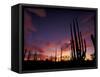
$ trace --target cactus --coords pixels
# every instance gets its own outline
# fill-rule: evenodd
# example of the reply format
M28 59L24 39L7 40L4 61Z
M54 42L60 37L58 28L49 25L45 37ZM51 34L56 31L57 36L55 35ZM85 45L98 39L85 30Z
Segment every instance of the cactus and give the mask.
M75 59L75 52L74 41L72 31L72 25L70 24L71 36L71 49L72 53L71 51L72 57L72 59Z
M75 42L74 40L76 49L75 51L76 53L76 57L77 59L79 55L78 54L79 50L78 47L79 47L78 42L77 33L76 32L75 21L73 19L73 30L74 34L73 32L74 36Z
M71 52L72 60L85 60L86 54L86 43L85 39L83 39L81 32L80 33L78 22L76 17L73 21L73 24L71 25L70 26L71 40ZM72 25L73 25L73 26L72 27Z
M96 50L95 52L96 48L96 44L95 40L96 40L94 36L92 35L94 34L91 34L91 38L94 48L94 53L92 55L94 61L96 59L95 54L96 56Z
M96 49L95 45L96 47L95 43L95 39L93 35L94 34L91 34L91 39L95 50Z

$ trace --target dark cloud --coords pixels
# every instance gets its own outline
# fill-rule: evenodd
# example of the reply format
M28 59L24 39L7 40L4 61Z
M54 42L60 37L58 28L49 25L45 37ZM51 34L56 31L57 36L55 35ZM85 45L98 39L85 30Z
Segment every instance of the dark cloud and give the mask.
M32 13L37 15L38 16L42 17L46 17L46 13L44 9L40 8L26 8L28 11Z

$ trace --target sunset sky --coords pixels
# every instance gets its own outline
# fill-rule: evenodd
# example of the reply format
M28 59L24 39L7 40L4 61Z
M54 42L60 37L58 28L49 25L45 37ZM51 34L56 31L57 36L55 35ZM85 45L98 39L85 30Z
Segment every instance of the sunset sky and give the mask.
M59 9L42 8L24 8L24 49L26 49L34 53L35 50L37 50L37 53L41 54L42 58L50 57L51 55L54 56L55 56L55 51L57 51L57 56L60 57L61 49L61 47L65 45L66 43L66 47L64 51L63 49L63 56L69 56L70 58L70 50L71 52L70 45L71 36L70 31L70 25L72 22L74 17L78 17L78 21L80 30L84 39L86 40L87 52L87 59L90 59L90 53L91 55L94 51L94 48L92 43L90 35L93 34L94 36L94 17L95 13L91 11L83 11L75 10Z

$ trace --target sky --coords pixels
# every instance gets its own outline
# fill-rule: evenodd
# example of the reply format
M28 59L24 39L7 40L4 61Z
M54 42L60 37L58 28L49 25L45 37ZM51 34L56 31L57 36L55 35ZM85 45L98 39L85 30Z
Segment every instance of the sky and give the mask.
M34 7L36 8L24 8L24 49L27 49L27 51L31 51L33 54L37 49L37 53L41 54L42 58L50 57L51 56L55 56L55 51L57 51L57 56L59 57L61 53L61 47L66 46L65 50L63 50L63 56L71 56L70 54L71 50L70 45L71 36L70 31L70 24L72 24L74 18L77 17L78 19L79 28L81 32L83 37L86 40L87 52L86 56L89 60L90 58L90 53L91 55L94 51L94 48L92 43L90 35L93 34L94 36L94 17L95 13L92 11L73 10L67 9L59 9L43 8L38 8Z

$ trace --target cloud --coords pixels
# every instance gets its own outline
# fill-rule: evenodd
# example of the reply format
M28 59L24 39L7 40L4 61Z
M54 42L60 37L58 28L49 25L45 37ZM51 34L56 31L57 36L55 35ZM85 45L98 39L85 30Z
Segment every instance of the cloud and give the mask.
M24 40L25 44L28 44L28 40L26 39L30 38L33 32L37 32L37 30L32 22L32 18L30 14L28 14L25 10L24 13Z
M32 17L26 12L24 12L24 31L27 32L36 32L37 30L34 26L32 22Z
M42 17L46 17L46 13L44 9L40 8L27 8L28 11L37 15L38 16Z
M36 9L36 8L26 8L24 9L24 40L25 40L25 44L27 44L28 43L28 40L26 39L31 38L33 32L37 32L37 28L36 28L36 25L34 25L34 23L32 22L32 14L36 14L37 16L44 17L46 16L46 13L44 9L41 9L40 8L38 9L38 8ZM33 13L31 14L31 13Z

